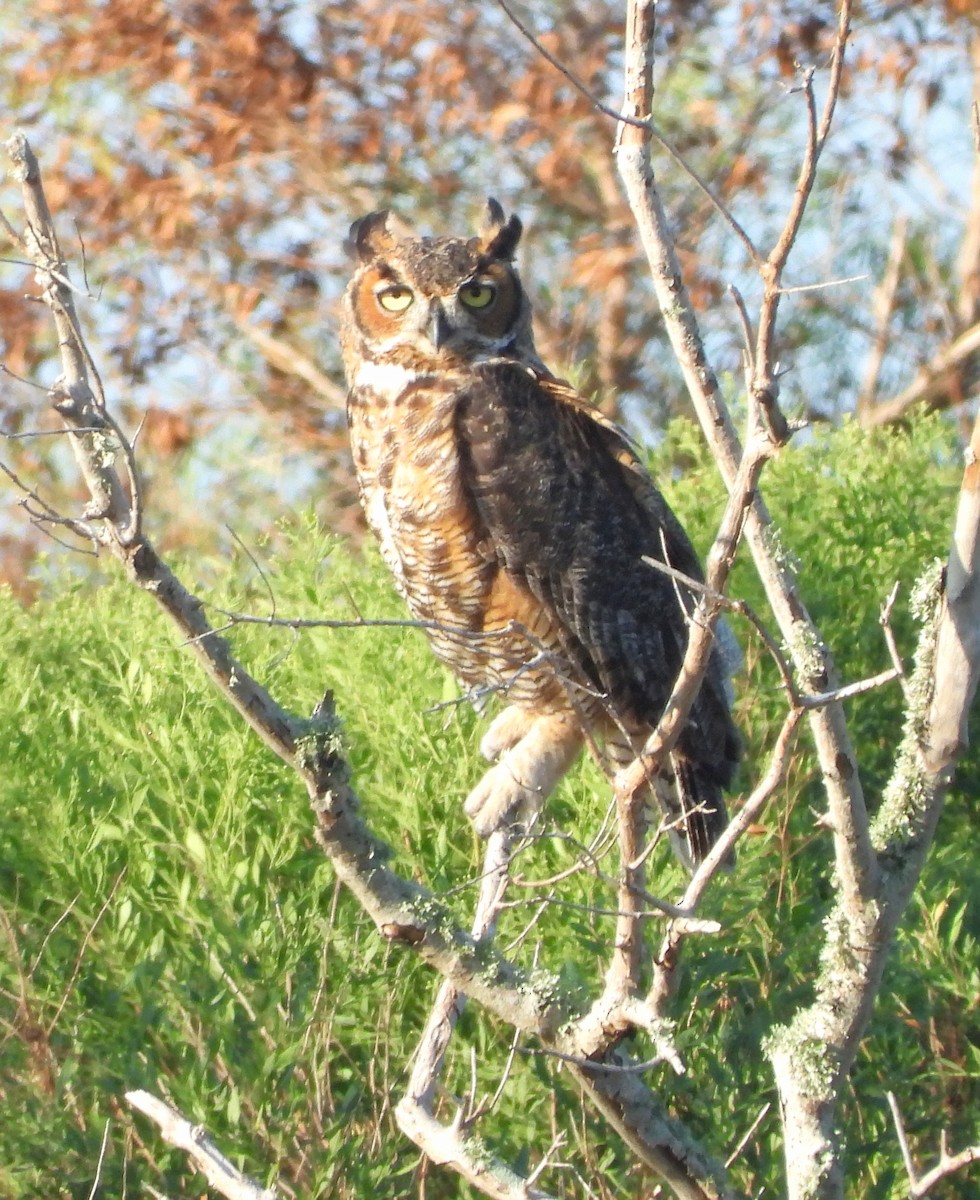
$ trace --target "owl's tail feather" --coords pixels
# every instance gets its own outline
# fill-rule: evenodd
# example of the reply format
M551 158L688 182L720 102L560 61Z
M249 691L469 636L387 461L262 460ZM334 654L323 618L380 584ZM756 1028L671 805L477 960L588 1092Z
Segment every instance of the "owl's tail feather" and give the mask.
M682 824L677 833L684 839L693 866L698 866L705 858L728 825L729 819L723 798L721 786L696 762L681 753L674 753L671 758L682 816ZM725 859L727 866L734 866L734 853Z
M670 768L662 770L650 783L651 802L655 801L676 857L692 872L704 859L727 826L729 820L720 784L702 765L681 750L675 750L670 757ZM606 751L616 767L622 769L634 761L641 748L641 741L631 744L618 734L607 739ZM726 867L734 864L734 854L725 859Z

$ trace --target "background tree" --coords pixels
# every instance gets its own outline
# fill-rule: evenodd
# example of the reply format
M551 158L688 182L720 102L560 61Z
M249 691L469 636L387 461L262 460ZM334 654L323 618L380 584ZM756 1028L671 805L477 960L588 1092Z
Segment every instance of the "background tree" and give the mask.
M527 250L545 358L575 366L583 385L646 437L684 406L610 152L611 123L518 33L502 9L429 0L325 5L47 0L5 9L0 30L4 111L52 150L51 203L60 211L68 201L90 259L104 314L94 341L108 382L123 385L143 439L148 485L165 490L178 477L185 500L165 536L214 544L198 518L203 496L246 537L273 506L313 499L333 529L360 528L347 462L334 306L347 270L341 241L352 218L388 204L432 228L465 225L490 187L532 224ZM978 248L975 163L965 111L976 88L976 26L970 5L924 3L901 6L858 4L845 78L847 109L822 157L820 189L800 236L788 286L852 282L785 297L780 355L787 409L833 419L857 409L865 422L904 413L916 397L938 405L970 398ZM658 26L658 129L761 245L773 242L795 177L804 116L792 96L800 67L825 65L834 21L797 2L749 3L662 5ZM657 173L707 344L720 373L741 377L741 335L725 289L734 276L743 281L750 305L759 299L742 245L681 167L665 154ZM617 2L522 7L541 43L604 100L618 105L622 12ZM51 351L14 275L1 298L5 365L16 374L51 379ZM7 391L3 428L32 427L44 409L42 398ZM10 448L60 477L65 462L53 443ZM7 575L20 586L24 530L8 528ZM245 460L249 489L242 489L223 464ZM951 367L917 380L919 368L953 354ZM227 489L212 488L219 462Z
M596 956L601 965L609 954L609 919L616 921L621 949L649 922L649 915L637 911L635 882L627 872L614 890L608 911L597 907L592 881L577 898L574 890L560 896L542 891L546 901L538 906L531 927L517 915L511 934L527 936L528 928L541 933L542 954L550 947L553 955L559 942L567 942L570 910L586 912L586 924L579 930L581 955L565 965L562 978L522 973L522 965L486 959L490 951L474 948L455 923L451 909L444 902L436 903L403 877L378 868L378 850L360 824L341 775L329 706L321 707L311 725L297 725L271 702L266 692L234 665L219 642L208 633L199 610L178 585L146 539L139 519L142 514L134 508L135 492L124 479L131 466L126 437L105 412L97 380L90 377L73 322L69 297L56 276L42 274L50 290L46 293L59 321L64 378L52 388L58 414L80 432L69 440L78 449L90 491L93 488L99 507L80 518L70 516L69 507L40 511L41 519L63 514L56 523L104 544L125 562L135 581L151 588L179 623L209 670L229 691L229 698L244 712L271 746L300 769L316 803L322 840L342 878L351 886L388 939L412 943L429 962L439 967L457 993L460 988L474 995L491 1013L541 1037L546 1048L562 1055L568 1072L592 1095L614 1126L625 1133L631 1146L652 1167L670 1179L680 1195L734 1194L735 1187L755 1190L761 1177L771 1179L774 1169L773 1139L779 1137L774 1125L758 1152L758 1163L736 1166L734 1176L725 1176L704 1157L699 1140L708 1139L711 1144L725 1143L734 1139L718 1138L718 1113L735 1110L724 1108L732 1103L726 1084L733 1081L721 1079L706 1106L703 1071L695 1077L685 1097L684 1085L672 1093L675 1105L690 1108L681 1122L663 1122L655 1093L640 1080L640 1072L621 1067L629 1065L615 1044L621 1034L635 1026L645 1028L655 1057L676 1065L680 1061L675 1037L668 1025L661 1023L672 1005L677 1004L677 1012L687 1012L694 1044L714 1047L717 1062L718 1041L711 1040L718 1012L739 1010L750 993L755 1004L784 987L785 981L814 977L814 949L822 940L830 951L818 980L816 1005L794 995L766 1006L765 1025L798 1015L769 1044L781 1091L781 1098L789 1113L790 1147L810 1144L809 1154L792 1157L788 1163L792 1195L838 1194L844 1167L834 1131L836 1106L843 1079L852 1061L866 1019L867 1000L879 980L884 957L878 951L888 942L928 841L928 821L936 816L937 803L948 769L948 755L958 749L959 733L949 741L936 743L937 754L920 761L917 747L940 714L929 714L927 696L911 694L912 710L924 724L909 727L902 773L886 794L877 824L867 827L864 804L837 709L843 696L836 694L829 661L800 607L799 585L788 568L788 559L773 537L764 535L765 515L753 500L755 482L767 458L786 440L787 429L776 402L776 360L771 324L760 320L748 367L749 423L746 455L738 465L731 427L713 376L700 358L692 312L682 301L663 305L667 333L681 352L683 365L695 403L708 418L705 425L716 439L713 448L734 492L724 517L730 534L735 536L744 520L774 615L796 665L792 676L787 662L777 656L790 700L789 718L774 713L775 724L753 730L764 744L773 742L779 723L783 728L774 745L774 756L768 770L759 769L758 785L743 813L746 826L755 805L760 808L784 773L799 775L814 770L811 761L801 753L789 758L790 737L804 710L813 712L819 757L823 762L825 785L829 796L829 821L833 829L839 899L826 905L829 923L826 935L819 930L796 946L800 959L792 964L781 962L761 988L740 989L726 999L725 992L739 976L729 956L722 973L711 969L713 956L719 965L729 948L704 955L699 965L704 969L693 972L694 1008L690 1008L692 993L683 991L678 998L671 997L677 985L675 959L680 941L694 934L707 935L708 928L692 913L693 892L682 902L682 912L673 909L673 920L659 958L660 967L654 972L654 987L646 1006L626 1003L632 997L611 985L624 980L637 984L633 963L619 963L619 969L596 973ZM491 1194L505 1194L505 1186L527 1189L538 1185L515 1183L497 1160L488 1157L467 1134L482 1066L477 1066L477 1082L471 1089L470 1102L464 1102L464 1121L455 1127L452 1123L431 1124L436 1118L432 1097L439 1051L421 1058L408 1089L414 1105L398 1108L402 1127L409 1127L422 1145L450 1147L460 1170ZM59 1087L56 1037L62 1010L74 993L70 985L62 1002L43 1021L36 1018L47 1002L34 995L36 977L47 941L40 945L35 955L21 951L21 941L26 933L18 930L16 922L8 919L6 929L14 963L20 963L11 973L11 996L17 1000L16 1017L10 1022L14 1044L20 1046L35 1070L43 1091ZM767 312L774 313L783 293L780 290L786 251L797 236L801 247L819 244L820 238L795 220L815 179L816 153L812 153L791 201L787 195L782 209L792 208L785 239L766 237L765 208L772 201L774 219L777 211L773 187L764 192L759 228L743 226L743 237L724 242L728 254L733 243L740 254L767 261L762 273L764 287L760 288L763 318ZM663 223L661 211L644 207L642 188L637 192L635 185L642 184L646 138L633 125L622 132L620 162L642 235L642 243L653 267L653 286L678 297L671 231ZM250 228L245 201L241 197L251 197L253 187L259 192L255 171L247 172L258 163L270 170L270 181L276 181L276 152L256 150L254 159L242 158L249 145L264 145L264 143L235 143L234 152L224 161L229 173L242 172L229 187L228 197L198 192L192 196L200 211L190 208L196 223L205 234L229 205L236 212L235 232ZM454 153L456 144L471 151L463 166L478 161L478 137L460 129L455 139L447 136L452 126L438 123L457 119L451 105L445 116L439 102L452 95L452 70L447 79L431 82L431 109L418 108L420 94L416 93L415 120L429 123L413 127L416 139L442 134L437 144ZM185 85L193 90L198 76L196 68L181 73L181 55L194 59L209 43L194 21L207 20L195 11L185 15L180 23L181 36L175 34L161 43L170 53L168 73L160 76L179 91ZM627 44L629 103L635 120L649 111L650 79L645 73L648 39L643 35L643 6L632 9L631 40ZM798 926L802 910L806 921L812 923L813 897L827 890L827 873L823 862L803 864L802 870L791 870L787 862L779 869L793 899L786 900L789 914L795 914ZM853 501L858 485L870 472L875 455L859 454L860 441L839 442L834 456L823 459L822 470ZM237 982L219 953L207 956L210 967L265 1041L271 1055L278 1054L282 1041L268 1031L270 1022L262 1021L249 1000L249 988ZM232 314L233 308L228 305L230 283L241 281L222 278L226 268L233 262L230 253L224 258L218 237L209 246L206 256L199 259L200 278L211 287L210 274L218 278L223 315ZM123 926L132 923L132 906L127 914L124 900L115 907L118 890L125 885L122 876L116 876L113 888L106 889L103 909L94 915L77 961L79 964L68 977L73 985L78 978L84 956L82 952L95 935L97 923L110 911ZM194 263L190 245L172 247L173 261L155 258L158 278L150 282L173 286L171 300L179 297L178 307L190 296L177 288L178 269ZM746 891L740 892L737 885L727 889L726 904L730 915L741 907L756 906L762 881L772 878L763 870L746 878ZM738 1111L753 1138L758 1134L759 1124L744 1119L747 1114L744 1091L753 1092L753 1081L745 1077L754 1071L765 1074L761 1057L751 1068L742 1062L734 1073L739 1090ZM629 280L619 330L629 336L632 321L644 319L627 262L615 276ZM236 1122L241 1114L241 1091L224 1047L219 1057L224 1060L218 1071L221 1082L229 1088L228 1116ZM599 1166L586 1139L579 1162L589 1165L590 1179L594 1175L603 1181L592 1185L615 1190L619 1184L615 1162ZM428 48L426 38L435 32L435 25L420 29L411 25L421 6L415 6L400 15L404 19L387 31L392 40L415 27L420 39L413 44L422 51ZM698 457L689 440L674 435L661 450L666 465ZM282 223L269 235L271 245L281 238L285 229L305 227L308 216L302 208L291 211L285 201L278 213ZM889 1188L888 1175L877 1166L874 1155L866 1150L860 1171L862 1185ZM19 142L13 146L17 170L25 177L28 204L37 204L36 179L32 177L27 153ZM188 361L178 344L154 357L154 363L165 374L184 369ZM307 373L307 385L317 380L309 359L301 356L294 345L276 361L273 369L282 372L295 362ZM950 452L936 441L926 442L925 459L918 466L917 479L932 468L940 468ZM305 1186L303 1173L321 1169L310 1164L318 1149L296 1144L297 1158L291 1160L299 1186ZM307 1056L297 1054L295 1045L285 1051L307 1089L318 1087ZM698 983L725 978L726 985L714 1003L705 1005L705 992L700 993L704 1020L697 1020ZM201 439L194 440L190 426L185 434L171 414L160 427L171 431L165 436L174 439L186 438L186 449L199 453ZM583 117L574 142L568 145L587 144L585 116L608 144L611 131L590 110ZM254 239L241 256L240 271L247 275L254 269L256 245L259 244L258 217L247 236ZM184 834L187 850L195 861L205 866L210 858L207 844L191 836L191 830ZM50 273L52 246L36 243L29 235L25 249ZM722 314L718 312L719 330L706 329L706 342L724 362L725 343ZM621 836L629 836L630 818L627 781L619 781ZM548 159L542 147L533 142L514 158L536 168ZM491 923L495 914L496 898L493 875L484 875L484 898L487 901L483 920ZM437 891L453 890L460 873L449 873L444 862L435 865ZM201 91L193 113L206 111L227 80L221 74L211 90ZM397 88L403 81L391 70L391 59L377 61L379 84ZM265 292L248 313L251 326L245 333L260 344L267 328L253 318L264 301ZM51 477L43 481L45 496L56 497L52 485L60 451L55 450L51 464L35 462L35 473L48 469ZM83 1133L90 1127L91 1116L69 1091L69 1107ZM712 580L720 588L731 562L723 553L711 560ZM201 886L203 872L175 877L178 896ZM491 21L490 33L503 39L501 49L514 53L515 41L501 18L499 26ZM122 479L106 460L106 436L120 447ZM775 61L783 67L795 44L788 33L776 43ZM830 37L834 31L814 28L794 34L802 44L812 41L815 54L820 36ZM563 186L569 197L575 196L574 184L593 187L600 168L580 180L566 178ZM591 989L595 1000L583 1013L574 997L574 985ZM687 276L695 281L697 298L707 276L696 259L691 262ZM357 62L356 83L362 87L370 79L370 54ZM825 150L824 128L814 123L811 130L811 151ZM875 442L879 458L885 446L907 472L910 460L895 451L894 442ZM340 22L331 29L331 51L336 56L344 45ZM822 1021L828 1036L818 1047L807 1019ZM629 402L631 391L642 396L646 389L641 378L630 388L628 381L622 383L622 394ZM923 660L917 677L928 690L934 665ZM502 855L490 863L493 870L503 875L508 846L492 847ZM882 735L881 760L890 759L895 740L894 734ZM287 345L295 334L287 325L274 330L267 348L288 334ZM902 504L897 536L908 536L908 508ZM425 810L425 819L418 818L420 838L431 828L431 800ZM191 1018L193 1036L203 1045L211 1034ZM838 55L831 90L853 83L839 71ZM680 46L680 34L669 24L660 33L672 37L671 54ZM294 9L276 16L294 22L289 26L295 37L300 15ZM962 647L938 656L940 664L964 658ZM169 131L174 138L185 136L192 123L174 123ZM573 860L554 864L558 875L575 865L580 852L573 847ZM260 1127L269 1125L260 1105L248 1117ZM111 59L109 38L100 43L100 66ZM142 879L142 887L134 889L130 905L143 899L150 880ZM35 234L43 227L43 210L34 210L31 226ZM732 269L723 258L716 265L717 279L725 279ZM763 666L761 651L752 653L753 670L771 671L771 666ZM149 175L139 177L139 193L153 194ZM824 377L817 372L807 389L808 395L819 395L819 381ZM171 236L180 232L179 206L173 207ZM952 932L955 941L964 923L966 907L956 909L959 923ZM682 188L668 177L659 187L672 200L671 187ZM883 300L879 309L889 320L896 319L895 301L890 310ZM452 56L434 54L430 57L441 71ZM323 1109L319 1111L319 1131L313 1135L318 1147L323 1142ZM804 74L803 102L799 110L806 113L810 87ZM932 628L929 604L924 601L921 612L928 630ZM139 60L126 58L125 75L139 70ZM732 1021L732 1038L744 1035L745 1023ZM214 444L226 455L230 444L217 433ZM879 716L889 710L876 694L873 709ZM392 131L386 121L378 124L378 137L387 138ZM597 26L590 27L593 36L584 39L585 48L597 45ZM135 685L142 672L126 668L126 679ZM270 190L258 205L275 210L269 199L279 193ZM271 70L268 85L274 91L282 72ZM21 871L13 871L15 897L22 885ZM212 159L213 179L221 179L221 162ZM472 64L468 61L462 77L457 81L462 92ZM405 71L408 79L425 78L425 70ZM280 155L289 140L269 141ZM356 128L361 107L355 107L348 123ZM960 591L951 589L950 612L959 601ZM363 164L366 179L375 160L367 155ZM693 658L684 680L687 684L697 671ZM830 1164L817 1181L812 1172L820 1164ZM339 97L333 95L334 117L342 115ZM858 990L854 1012L846 1011L856 995L848 989L852 983ZM743 312L755 311L751 295L743 302ZM515 914L500 916L502 936L508 932L503 922L514 919ZM182 176L185 163L195 164L194 156L179 160L183 168L173 174ZM591 85L606 79L607 71L588 78ZM712 228L720 243L719 228L705 222L705 239ZM819 561L825 562L832 542L824 543ZM827 1012L833 1012L837 1028L827 1029ZM565 80L573 105L583 104ZM784 163L784 170L795 175L798 162ZM850 946L852 954L842 956L838 954L842 942ZM888 494L887 486L874 490L874 500ZM698 229L693 215L684 215L689 228ZM156 15L166 22L172 10L162 9ZM529 112L538 114L539 104L527 100ZM560 1015L566 1022L556 1032L553 1022ZM162 89L168 103L174 103L174 92ZM56 924L61 925L69 918L70 905ZM607 162L603 167L608 182L614 182ZM896 251L888 261L901 263L903 257ZM846 451L852 461L845 470L842 454ZM651 755L662 752L663 745L650 746ZM818 328L817 310L811 312L813 328ZM776 246L767 257L758 247ZM752 125L757 138L766 125ZM808 500L814 499L812 483L805 492ZM764 938L772 947L775 928ZM707 14L701 30L712 30ZM161 99L156 102L166 118L166 105ZM551 170L565 167L564 159L555 162ZM886 544L887 538L875 538L869 544ZM45 366L42 361L35 366L43 378ZM691 14L691 29L697 26L697 13ZM607 925L600 930L595 923L606 917ZM258 275L250 276L249 286L257 286ZM916 773L915 786L911 788L909 771ZM751 11L745 13L748 28L752 28ZM24 439L25 445L37 446L37 439ZM690 182L684 184L684 195L692 193ZM601 290L604 295L616 291L611 285ZM51 444L64 446L64 439L51 439ZM589 829L588 815L578 829ZM141 37L148 40L147 26L143 24ZM232 111L239 101L225 100ZM742 336L737 319L729 321ZM643 896L656 910L659 902ZM785 129L791 131L794 122L785 120ZM149 289L139 299L148 304ZM782 609L791 610L787 625ZM303 281L302 290L309 291L311 282ZM210 319L211 313L200 313L200 320ZM135 1021L137 1029L145 1028L145 1021ZM124 29L132 30L133 22L123 22ZM573 1173L567 1188L575 1190ZM398 166L398 155L393 156L392 169ZM130 199L129 189L122 189L124 199ZM865 937L852 936L862 927ZM817 293L796 293L797 296L811 297ZM600 852L596 845L590 855L594 858ZM639 288L639 267L636 272L635 286ZM595 781L584 792L596 791ZM821 169L826 169L827 157L821 159ZM559 126L559 143L566 127ZM433 151L432 162L438 164L438 154ZM715 603L709 599L707 617ZM575 888L583 883L580 871ZM747 975L758 975L758 970L749 969ZM871 989L860 990L871 979ZM153 690L144 681L139 688ZM610 210L611 228L617 229ZM525 1178L537 1179L533 1170ZM868 1120L864 1107L857 1110ZM625 226L619 230L625 243ZM156 299L166 299L161 289ZM603 248L603 259L612 251ZM95 253L87 237L90 255ZM431 184L432 194L438 193L434 183ZM294 481L299 492L303 482ZM684 61L677 49L677 62ZM616 197L610 190L609 204ZM797 348L802 356L804 341ZM496 81L496 77L487 66L487 72ZM901 239L891 238L893 247ZM732 836L745 830L733 829ZM280 918L280 927L285 928L285 920ZM716 204L709 211L717 215ZM886 296L884 284L879 295ZM104 251L109 254L109 238ZM228 96L235 90L230 83ZM231 867L231 880L237 867ZM854 529L853 516L848 527ZM874 771L874 755L872 755L872 772Z

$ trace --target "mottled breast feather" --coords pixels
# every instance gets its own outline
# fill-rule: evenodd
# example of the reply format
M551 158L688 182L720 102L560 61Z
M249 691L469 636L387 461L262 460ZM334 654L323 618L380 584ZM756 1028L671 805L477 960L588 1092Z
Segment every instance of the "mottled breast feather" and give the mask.
M687 576L701 580L701 568L691 543L659 493L648 482L625 438L579 401L571 402L568 387L515 364L493 363L476 366L473 380L457 401L464 483L509 574L522 581L554 615L568 654L602 694L613 715L630 726L656 724L672 688L687 645L687 617L677 596L693 611L695 596L643 562L644 556L666 562ZM721 735L712 769L719 784L729 783L739 751L726 706L723 665L715 655L696 711L695 724L714 726L710 731ZM698 738L703 730L692 728L691 737Z

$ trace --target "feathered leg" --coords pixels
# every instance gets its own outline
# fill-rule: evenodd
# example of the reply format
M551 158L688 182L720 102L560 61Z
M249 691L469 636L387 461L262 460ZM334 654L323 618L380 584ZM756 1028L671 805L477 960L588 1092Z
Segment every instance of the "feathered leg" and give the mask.
M479 835L485 837L504 825L518 820L529 821L538 811L577 756L584 741L578 721L570 714L550 714L538 715L511 705L497 717L481 742L481 752L495 763L468 796L464 808Z

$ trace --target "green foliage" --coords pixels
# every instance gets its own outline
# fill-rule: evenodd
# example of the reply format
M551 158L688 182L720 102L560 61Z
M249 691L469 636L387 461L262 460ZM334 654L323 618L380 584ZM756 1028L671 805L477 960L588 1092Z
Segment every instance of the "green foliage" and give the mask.
M0 845L0 1198L89 1197L107 1120L110 1136L98 1195L201 1194L203 1184L142 1120L129 1116L121 1094L139 1086L169 1097L252 1175L281 1178L301 1196L418 1195L418 1156L397 1133L391 1113L436 980L404 949L386 947L350 898L339 890L316 843L302 789L215 696L151 603L120 580L101 587L63 583L28 611L0 596ZM688 1075L659 1079L672 1104L723 1158L774 1094L761 1043L807 996L833 886L811 756L801 740L786 786L742 851L736 872L710 895L704 912L723 921L725 933L692 944L676 1013ZM453 700L456 690L414 629L386 627L299 632L239 625L231 634L239 654L290 710L309 714L328 685L336 695L356 786L374 829L391 844L399 870L417 876L465 915L480 854L459 802L479 773L476 718ZM847 1115L854 1194L881 1200L902 1193L884 1091L898 1093L912 1138L927 1162L939 1123L949 1127L954 1148L973 1138L980 1095L980 886L975 879L977 762L963 762L925 878L903 932L854 1081ZM782 455L764 485L809 604L849 681L888 665L877 613L896 578L907 589L928 559L945 551L958 473L946 427L936 421L906 433L864 434L850 427ZM547 1059L519 1053L505 1093L480 1135L519 1164L565 1130L566 1157L603 1197L645 1195L652 1185ZM404 616L374 554L361 561L299 520L269 533L281 550L262 560L281 616ZM563 986L593 986L608 954L612 920L591 910L596 884L580 875L538 919L518 956L559 974ZM658 454L657 470L699 545L706 547L720 507L718 482L689 426L674 426ZM783 710L774 673L753 631L739 628L747 657L738 710L750 749L743 786L757 777ZM881 793L898 735L902 695L895 685L853 703L854 732L871 798ZM507 1032L474 1010L466 1013L447 1079L456 1095L470 1088L469 1045L478 1051L478 1087L492 1093L510 1047ZM267 586L244 555L235 563L195 563L208 602L238 611L268 612ZM583 763L549 805L556 828L586 840L606 808L606 791L593 766ZM770 1110L736 1168L745 1187L781 1193L778 1115ZM576 845L548 835L517 863L527 879L545 879L576 861ZM541 892L517 892L501 932L504 945L534 918ZM424 1193L431 1198L470 1194L451 1174L430 1167ZM745 555L733 588L765 616L764 602ZM680 881L675 866L657 859L655 888L669 897ZM559 1194L579 1193L573 1174L554 1171L547 1185ZM911 649L911 626L900 603L894 621L904 653ZM969 1196L969 1180L957 1180L948 1194Z

